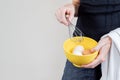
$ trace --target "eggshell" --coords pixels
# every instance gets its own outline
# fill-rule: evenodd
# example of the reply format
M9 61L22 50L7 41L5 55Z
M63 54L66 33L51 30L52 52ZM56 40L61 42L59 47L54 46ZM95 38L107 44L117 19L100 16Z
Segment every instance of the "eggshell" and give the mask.
M82 56L82 52L84 51L84 47L79 45L75 47L73 51L73 54L77 55Z
M74 50L73 53L75 55L77 55L82 56L82 52Z
M84 50L83 53L83 55L87 55L92 53L91 50Z
M83 52L84 51L84 47L80 45L79 45L75 47L74 50Z

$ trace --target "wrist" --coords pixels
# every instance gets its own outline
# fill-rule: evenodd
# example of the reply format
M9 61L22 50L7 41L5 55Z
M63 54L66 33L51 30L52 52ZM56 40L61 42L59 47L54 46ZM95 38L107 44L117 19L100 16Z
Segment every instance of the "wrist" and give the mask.
M76 7L79 7L80 5L80 0L72 0L72 4Z
M110 45L112 41L111 37L107 36L107 37L108 38Z
M110 44L112 43L112 41L111 37L107 36L106 35L105 39L107 42L105 43Z
M77 17L78 15L78 11L80 4L80 2L75 0L73 0L72 5L74 6L75 10L75 15L73 16Z

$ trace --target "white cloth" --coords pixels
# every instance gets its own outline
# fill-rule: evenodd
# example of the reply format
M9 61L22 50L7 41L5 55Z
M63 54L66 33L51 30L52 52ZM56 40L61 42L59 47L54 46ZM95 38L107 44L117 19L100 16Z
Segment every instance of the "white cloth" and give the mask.
M108 36L111 37L112 41L112 43L110 51L107 56L105 62L102 63L102 68L101 66L102 70L102 76L100 80L120 80L120 28L118 28L114 30L102 37Z

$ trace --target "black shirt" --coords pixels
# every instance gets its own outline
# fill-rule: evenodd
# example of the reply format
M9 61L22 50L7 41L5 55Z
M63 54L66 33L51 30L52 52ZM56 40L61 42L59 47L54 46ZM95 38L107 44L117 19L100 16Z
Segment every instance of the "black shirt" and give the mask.
M120 0L80 0L80 4L81 8L80 6L80 11L86 13L86 12L93 13L105 13L106 11L106 13L120 11Z
M103 36L105 34L109 33L110 31L115 29L119 27L120 27L120 0L80 0L80 5L78 13L78 18L76 27L77 27L82 30L82 31L85 35L86 36L93 38L98 41L102 35Z

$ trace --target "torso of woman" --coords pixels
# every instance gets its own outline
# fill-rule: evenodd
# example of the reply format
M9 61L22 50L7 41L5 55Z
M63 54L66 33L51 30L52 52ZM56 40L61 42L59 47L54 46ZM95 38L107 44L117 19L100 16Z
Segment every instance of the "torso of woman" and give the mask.
M84 35L92 38L98 41L102 35L103 36L105 34L109 33L110 31L115 29L119 27L120 25L120 0L80 0L80 5L78 13L78 18L76 26L77 27L81 29L83 31Z
M76 27L77 27L82 30L82 31L84 34L84 36L90 37L96 40L97 41L99 41L100 37L119 27L120 25L120 0L80 0L80 5L78 13L78 17ZM88 68L77 68L72 65L73 64L68 61L67 60L65 69L64 74L62 80L100 80L101 74L101 67L100 65L95 68L92 69ZM75 36L75 34L72 35Z

